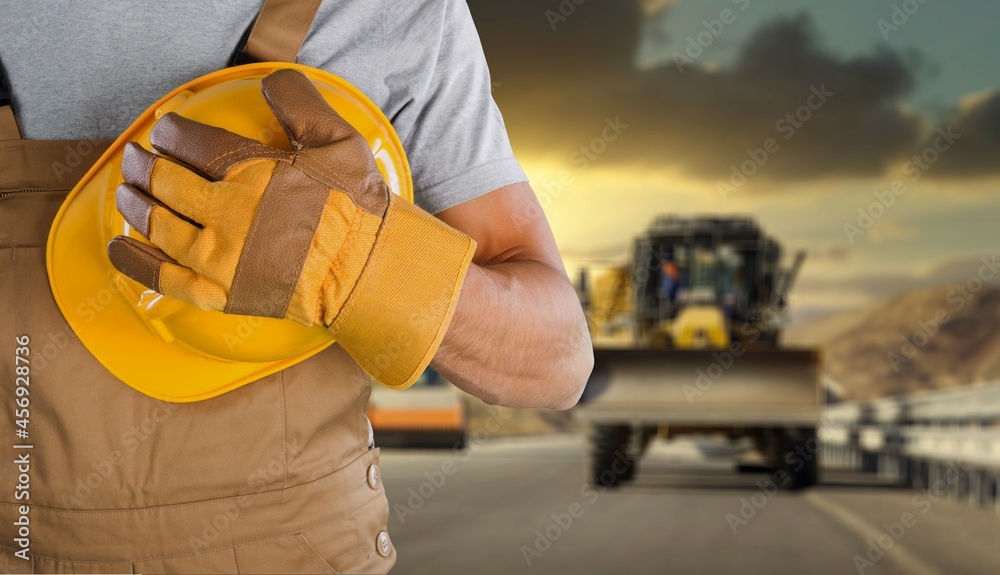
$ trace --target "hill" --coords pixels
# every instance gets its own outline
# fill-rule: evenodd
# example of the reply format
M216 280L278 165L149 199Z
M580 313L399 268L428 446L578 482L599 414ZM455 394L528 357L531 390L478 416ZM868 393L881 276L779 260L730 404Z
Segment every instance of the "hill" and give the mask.
M931 289L908 291L883 301L869 309L834 316L790 332L788 340L793 343L820 343L825 349L825 372L840 386L843 400L861 400L922 390L961 386L1000 379L1000 288L987 286L972 294L950 285Z

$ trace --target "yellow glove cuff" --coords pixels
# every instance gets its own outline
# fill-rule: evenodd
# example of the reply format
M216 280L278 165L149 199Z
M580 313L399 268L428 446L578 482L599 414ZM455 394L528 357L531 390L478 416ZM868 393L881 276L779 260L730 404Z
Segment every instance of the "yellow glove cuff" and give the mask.
M477 246L472 239L402 199L390 194L389 206L370 257L355 287L329 329L337 340L371 376L387 387L404 390L414 383L433 358L451 321L466 273Z

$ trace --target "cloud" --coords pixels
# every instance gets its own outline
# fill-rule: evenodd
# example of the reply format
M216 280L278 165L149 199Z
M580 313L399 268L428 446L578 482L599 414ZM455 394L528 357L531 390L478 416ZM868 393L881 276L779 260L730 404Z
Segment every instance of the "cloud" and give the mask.
M641 67L644 35L653 27L661 31L675 1L591 1L579 5L553 28L545 11L559 10L563 2L528 0L470 0L495 79L504 86L496 93L518 153L560 157L570 162L573 154L599 136L605 119L618 117L631 128L600 157L603 163L678 167L693 176L713 181L727 178L731 168L747 159L747 149L759 148L767 138L775 137L781 148L760 170L757 179L795 180L829 176L878 176L933 144L937 126L950 127L963 137L928 170L928 177L992 176L1000 171L1000 90L970 95L941 120L931 120L900 105L912 92L922 65L918 56L881 48L861 57L844 58L825 50L807 15L783 18L762 25L742 47L734 65L724 68L696 59L681 72L671 59L654 67ZM792 134L789 123L776 124L808 101L811 87L821 87L835 94Z
M651 69L639 69L634 64L643 14L637 2L584 3L552 31L539 8L529 9L523 0L497 3L471 2L495 76L506 84L504 92L496 94L518 151L567 158L600 135L605 118L619 118L631 128L602 155L600 162L652 166L676 166L691 175L712 181L729 177L731 166L747 160L747 149L760 148L766 139L775 138L781 147L760 170L760 179L797 179L841 175L877 175L904 158L924 136L926 121L897 103L914 88L915 73L909 59L887 48L856 58L842 58L824 50L807 15L774 20L760 27L743 47L738 60L729 68L709 69L696 60L681 71L672 61ZM815 88L834 93L818 111L804 108ZM786 116L797 113L810 119L797 125Z
M749 149L759 154L770 137L780 146L759 169L759 177L767 179L793 179L840 175L878 175L910 148L921 132L921 120L894 103L913 88L913 76L900 57L888 51L846 61L827 54L816 45L808 18L800 17L775 21L761 28L743 49L741 57L732 68L713 72L692 65L682 72L674 65L665 65L641 75L602 104L607 114L628 116L642 126L623 139L622 145L612 148L608 158L649 164L674 163L692 175L710 179L728 179L733 166L750 159Z
M941 128L945 130L949 129L960 136L953 146L945 152L941 153L938 160L929 168L928 175L935 177L975 177L1000 173L1000 90L991 90L967 96L941 123ZM932 147L937 136L935 131L920 147L926 149Z

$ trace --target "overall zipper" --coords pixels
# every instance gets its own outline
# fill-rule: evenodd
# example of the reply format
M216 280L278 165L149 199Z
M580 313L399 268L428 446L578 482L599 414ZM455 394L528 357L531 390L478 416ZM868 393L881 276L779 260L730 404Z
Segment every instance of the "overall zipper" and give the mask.
M12 195L23 193L41 192L45 190L31 189L20 189L18 190L4 191L0 191L0 199Z

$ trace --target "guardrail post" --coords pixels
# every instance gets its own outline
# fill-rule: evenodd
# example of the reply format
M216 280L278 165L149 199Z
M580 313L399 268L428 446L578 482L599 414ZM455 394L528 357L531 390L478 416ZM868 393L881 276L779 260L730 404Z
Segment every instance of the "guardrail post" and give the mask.
M918 459L907 457L909 464L908 474L909 480L908 486L914 488L923 489L925 485L922 473L922 462Z
M908 488L912 488L914 484L914 467L915 461L906 456L900 456L899 460L898 479L902 485Z
M988 492L990 488L990 478L985 471L971 471L969 477L969 502L971 506L978 507L983 507L988 503L989 499Z
M928 461L920 459L921 460L914 460L917 469L915 474L916 486L922 489L928 489L930 485L929 468Z
M1000 473L998 473L993 476L992 481L992 496L994 500L995 506L995 511L997 516L1000 517Z
M874 453L863 450L859 450L860 454L860 464L862 472L874 473L877 472L879 468L878 455Z
M970 476L973 472L968 471L957 466L957 462L954 464L957 468L957 477L953 484L954 498L958 501L968 498Z
M950 501L954 501L958 496L958 481L948 473L947 467L942 474L943 479L945 480L945 485L947 497Z
M941 484L942 479L941 474L941 469L939 463L935 461L930 461L927 463L928 467L928 487L930 488L937 489L937 486Z

